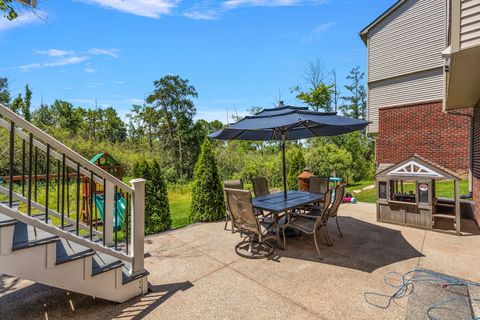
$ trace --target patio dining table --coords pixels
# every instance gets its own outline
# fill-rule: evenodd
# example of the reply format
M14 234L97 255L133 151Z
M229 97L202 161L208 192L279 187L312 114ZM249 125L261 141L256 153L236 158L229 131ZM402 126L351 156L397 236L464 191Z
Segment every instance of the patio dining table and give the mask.
M283 249L283 246L280 237L280 229L282 214L291 210L299 208L309 204L323 200L323 195L313 193L298 191L288 191L286 199L283 192L272 193L264 196L255 197L253 200L253 206L254 208L272 213L277 223L276 238L279 247Z

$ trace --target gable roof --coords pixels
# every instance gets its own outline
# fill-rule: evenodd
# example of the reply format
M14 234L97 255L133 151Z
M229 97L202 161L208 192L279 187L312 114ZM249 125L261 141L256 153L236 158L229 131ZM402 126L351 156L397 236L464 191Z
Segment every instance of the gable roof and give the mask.
M98 160L99 160L104 157L107 165L117 165L121 164L110 155L106 152L102 152L97 154L88 161L91 163L96 164Z
M367 36L369 31L376 25L393 12L405 2L407 0L399 0L389 8L378 17L362 30L361 30L359 34L365 44L367 44Z
M440 179L438 180L447 179L460 180L460 178L457 174L450 170L417 154L412 156L399 163L389 167L377 173L376 176L406 177L419 178L426 177L424 178Z

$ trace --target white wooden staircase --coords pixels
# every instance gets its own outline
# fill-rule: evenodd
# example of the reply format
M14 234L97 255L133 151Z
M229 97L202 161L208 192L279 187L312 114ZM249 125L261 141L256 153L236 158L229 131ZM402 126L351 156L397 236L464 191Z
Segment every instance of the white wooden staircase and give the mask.
M0 185L0 194L5 200L0 203L0 273L116 302L122 302L147 292L147 279L148 273L144 268L144 196L145 180L141 179L132 180L130 187L90 162L0 104L0 126L8 131L9 142L3 146L8 145L9 162L8 175ZM91 200L100 185L104 199L104 222L101 228L92 222L94 209L93 199L86 204L90 206L91 219L86 221L80 219L80 205L81 185L86 181L92 188L88 191ZM122 194L126 199L126 209L122 230L114 230L114 221L118 218L116 194ZM51 205L52 199L37 200L38 189L51 190L54 175L58 199L56 207ZM65 209L65 202L70 200L66 195L65 188L71 187L75 183L77 188L75 208ZM39 152L43 154L45 163L45 173L37 168ZM37 184L37 176L41 173L45 178ZM52 173L51 169L58 165L59 170ZM15 178L21 176L20 182L14 182ZM19 152L22 160L17 159Z

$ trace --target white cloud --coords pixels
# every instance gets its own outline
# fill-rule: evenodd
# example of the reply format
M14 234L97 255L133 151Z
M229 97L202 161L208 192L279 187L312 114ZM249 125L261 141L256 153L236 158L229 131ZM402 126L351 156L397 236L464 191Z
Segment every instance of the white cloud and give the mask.
M119 58L119 49L108 49L92 48L86 51L78 52L71 50L56 49L38 50L34 52L35 54L49 56L50 60L28 64L10 68L1 68L0 70L13 70L17 69L23 71L34 69L49 67L54 67L78 64L93 59L93 56L104 55L116 58ZM92 67L88 62L83 70L88 73L94 73L98 70Z
M98 70L95 69L90 67L86 67L84 70L84 72L93 74L94 73Z
M68 55L72 55L75 53L72 51L63 50L57 49L50 49L46 50L39 50L35 51L36 54L45 55L47 55L53 57L59 57Z
M302 38L302 42L312 42L318 40L324 32L333 27L336 23L337 22L327 22L329 23L324 23L320 25L313 29L313 30L310 35L305 36Z
M131 104L136 104L140 105L144 103L145 101L144 99L130 98L132 99L127 99L127 102Z
M87 3L96 4L109 9L113 9L119 11L136 15L141 16L152 18L158 18L162 15L169 14L172 10L177 4L178 0L80 0Z
M70 57L67 57L54 60L41 63L34 63L26 65L23 65L17 68L23 71L27 71L31 69L50 67L64 66L68 65L77 64L85 61L89 58L86 56L74 56Z
M117 58L119 57L119 50L117 49L107 49L93 48L89 50L88 49L88 53L92 55L105 55Z
M114 84L121 85L123 85L125 82L121 80L117 81L115 81Z
M20 14L15 20L11 21L1 15L0 19L0 32L1 32L18 27L40 22L44 21L44 17L45 15L44 11L38 10L34 12L32 11L27 11Z
M330 0L224 0L215 5L205 7L201 7L198 5L194 6L189 10L183 13L184 16L196 20L211 20L218 19L223 12L244 7L282 7L293 6L316 5L326 4Z
M196 20L214 20L218 18L219 16L219 11L215 10L207 10L203 11L199 10L191 10L193 11L188 11L182 14L186 17Z
M292 6L313 4L322 4L326 2L326 0L227 0L222 3L223 7L229 9L233 9L241 7L271 7Z

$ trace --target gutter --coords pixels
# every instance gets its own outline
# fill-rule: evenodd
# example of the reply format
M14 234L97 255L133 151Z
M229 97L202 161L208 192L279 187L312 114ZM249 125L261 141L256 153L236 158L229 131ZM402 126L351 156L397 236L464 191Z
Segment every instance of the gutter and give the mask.
M459 112L444 110L444 113L451 115L457 116L461 116L470 118L470 152L469 156L470 160L469 167L469 193L472 193L473 189L473 175L472 177L473 169L473 155L474 133L474 119L473 114L467 114Z

